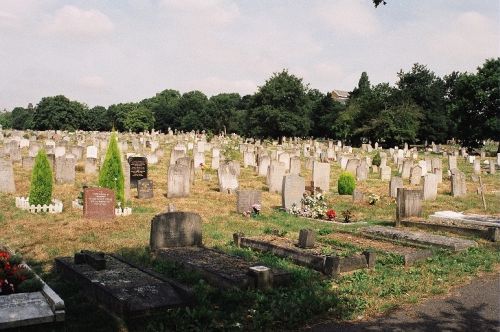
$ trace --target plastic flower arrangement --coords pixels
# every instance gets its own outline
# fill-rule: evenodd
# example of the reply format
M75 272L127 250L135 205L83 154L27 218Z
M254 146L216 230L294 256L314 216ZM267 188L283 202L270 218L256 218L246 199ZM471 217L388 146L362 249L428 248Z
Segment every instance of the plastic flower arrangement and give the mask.
M22 259L20 255L12 255L8 252L4 250L0 250L0 295L6 295L14 293L39 291L43 287L42 283L28 267L24 264L22 264Z
M318 194L307 196L306 194L301 201L302 207L299 207L294 204L289 212L295 215L309 218L320 219L324 217L327 210L327 206L326 201L324 197L321 193L316 193Z
M330 220L335 220L336 216L336 211L332 209L328 209L330 210L327 210L326 215L329 221Z

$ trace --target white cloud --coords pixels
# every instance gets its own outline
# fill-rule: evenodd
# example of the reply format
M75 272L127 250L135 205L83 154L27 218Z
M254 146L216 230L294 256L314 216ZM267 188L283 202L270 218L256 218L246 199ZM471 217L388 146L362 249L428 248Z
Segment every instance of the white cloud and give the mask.
M100 76L95 75L97 76L85 76L81 78L80 77L79 83L82 87L92 89L101 89L105 87L106 87L106 83L104 79Z
M214 76L204 78L193 80L186 82L186 90L199 90L210 96L215 95L221 93L226 93L237 92L243 95L246 94L251 94L257 91L257 84L250 80L232 80Z
M201 23L207 23L211 25L225 25L231 23L237 19L240 15L239 7L232 0L205 0L201 1L197 0L162 0L159 5L185 22L186 21L190 24L198 25Z
M45 33L72 36L95 37L112 32L114 28L114 26L110 18L100 11L93 9L87 10L81 9L75 6L67 5L54 12L55 13L47 23L44 28Z
M380 26L372 4L368 1L352 0L341 0L320 5L313 10L316 15L323 23L331 28L336 32L340 34L349 34L363 36L368 36L373 34L380 30Z

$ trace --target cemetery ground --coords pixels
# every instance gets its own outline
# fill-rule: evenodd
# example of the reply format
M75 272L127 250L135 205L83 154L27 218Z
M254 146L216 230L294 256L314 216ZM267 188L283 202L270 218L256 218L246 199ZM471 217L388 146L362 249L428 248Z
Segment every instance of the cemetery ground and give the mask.
M71 208L71 201L78 196L83 184L96 185L96 176L83 174L82 165L78 165L75 184L55 185L54 196L62 199L65 207L63 214L34 214L14 208L14 195L0 194L0 242L22 253L30 265L66 302L66 329L70 331L109 331L210 330L295 329L327 319L358 320L389 312L401 306L413 305L431 297L448 293L451 288L483 275L498 272L500 265L500 244L469 236L479 243L478 247L455 253L438 249L433 256L410 267L403 265L402 257L384 252L393 244L356 237L357 229L367 225L392 225L395 219L396 199L388 197L388 182L380 181L377 174L370 173L368 179L357 183L357 188L364 192L377 194L382 198L374 205L353 202L351 196L337 195L336 183L342 169L333 161L331 172L331 190L327 195L328 202L338 213L349 208L357 222L347 225L341 225L296 217L279 210L281 195L267 192L265 178L257 176L255 172L242 167L239 179L240 189L262 189L262 211L256 218L249 218L236 213L236 196L219 192L216 172L210 169L204 172L212 175L209 181L203 180L199 173L188 198L166 198L168 158L171 146L165 146L165 157L156 165L149 165L149 178L154 181L154 198L146 200L136 199L136 191L131 190L132 215L107 221L82 219L82 211ZM126 322L117 319L87 300L75 285L63 282L53 270L54 257L71 256L82 249L95 250L119 254L133 261L153 268L157 271L194 287L197 304L190 308L173 309L158 317ZM185 272L181 268L153 259L148 252L151 220L156 214L165 211L168 203L173 203L178 211L198 212L203 220L203 244L211 247L274 267L278 267L293 273L290 286L265 291L253 290L234 290L220 291L206 284L198 275ZM304 228L316 230L318 242L332 246L346 254L372 248L377 254L375 269L364 269L341 275L337 278L328 278L315 271L295 265L291 261L233 246L232 234L241 231L247 236L269 234L275 230L282 235L297 240L299 231ZM483 174L482 179L486 194L487 210L483 209L480 195L476 194L477 184L471 180L472 166L459 157L459 168L467 175L467 196L451 198L449 180L440 185L437 201L423 201L424 218L436 211L449 210L500 216L500 174ZM26 196L29 190L30 172L17 164L14 170L17 192ZM309 182L312 175L302 167L301 175ZM443 156L443 175L447 170L447 162ZM206 164L211 165L209 156Z

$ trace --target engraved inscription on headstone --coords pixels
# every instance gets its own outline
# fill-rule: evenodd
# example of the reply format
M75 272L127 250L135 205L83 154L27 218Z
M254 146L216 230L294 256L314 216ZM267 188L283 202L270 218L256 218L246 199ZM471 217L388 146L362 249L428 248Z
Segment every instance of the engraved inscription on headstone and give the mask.
M84 188L84 198L83 213L85 218L100 219L114 218L115 214L115 195L113 190L105 188Z
M130 167L130 184L131 188L136 188L137 186L137 182L142 179L147 178L148 174L148 165L147 158L145 157L129 157L128 160Z
M137 182L138 198L141 199L146 199L153 198L154 195L153 190L153 181L148 179L142 179Z

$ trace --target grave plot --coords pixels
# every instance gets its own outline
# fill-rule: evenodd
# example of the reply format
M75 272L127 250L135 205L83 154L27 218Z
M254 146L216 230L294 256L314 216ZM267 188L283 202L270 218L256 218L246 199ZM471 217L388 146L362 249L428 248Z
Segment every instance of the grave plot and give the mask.
M293 240L283 237L267 235L254 237L245 237L238 234L234 234L234 240L237 245L244 248L250 248L262 252L269 252L279 257L291 259L295 263L321 272L327 275L339 275L337 274L364 268L372 268L375 263L375 253L366 251L367 252L344 255L341 248L332 248L332 246L314 242L314 235L302 230L298 246Z
M475 241L464 239L431 234L430 233L401 230L393 227L371 226L362 229L361 231L363 235L370 236L374 238L381 239L403 242L418 245L437 247L448 249L454 251L458 251L465 250L471 247L475 247L478 245Z
M44 282L35 274L32 278L39 280L41 284L38 291L28 292L15 292L11 294L2 294L0 289L0 330L9 329L20 329L29 327L34 328L44 326L61 324L65 318L65 305L63 300ZM8 260L6 255L11 253L0 246L1 259L5 262ZM23 267L30 271L29 266L22 264ZM0 271L4 268L0 261ZM15 268L11 264L10 268ZM6 285L1 286L6 288Z
M277 269L268 268L222 252L204 247L192 246L186 247L177 247L163 248L156 250L155 254L158 259L163 260L180 265L183 268L198 273L210 283L216 287L221 288L238 288L242 289L255 288L265 288L286 285L290 280L290 273ZM263 269L267 269L268 277L263 277L269 280L266 284L262 285L261 277L254 271Z
M185 286L170 279L164 277L150 270L145 269L133 264L118 256L110 254L83 251L75 254L74 258L68 257L55 258L56 269L66 279L79 285L87 296L103 306L111 312L123 318L132 319L158 313L166 309L188 306L194 301L191 290Z
M432 230L441 231L464 235L475 235L489 240L495 242L500 240L500 218L498 217L478 215L467 215L451 211L439 211L429 216L429 221L413 220L401 221L403 226L413 227Z
M332 240L341 242L348 243L364 250L372 250L381 251L390 254L394 254L402 257L405 266L409 266L432 255L433 254L432 250L413 246L401 245L385 241L378 241L370 238L364 237L360 234L342 233L332 233L322 237L328 240Z

